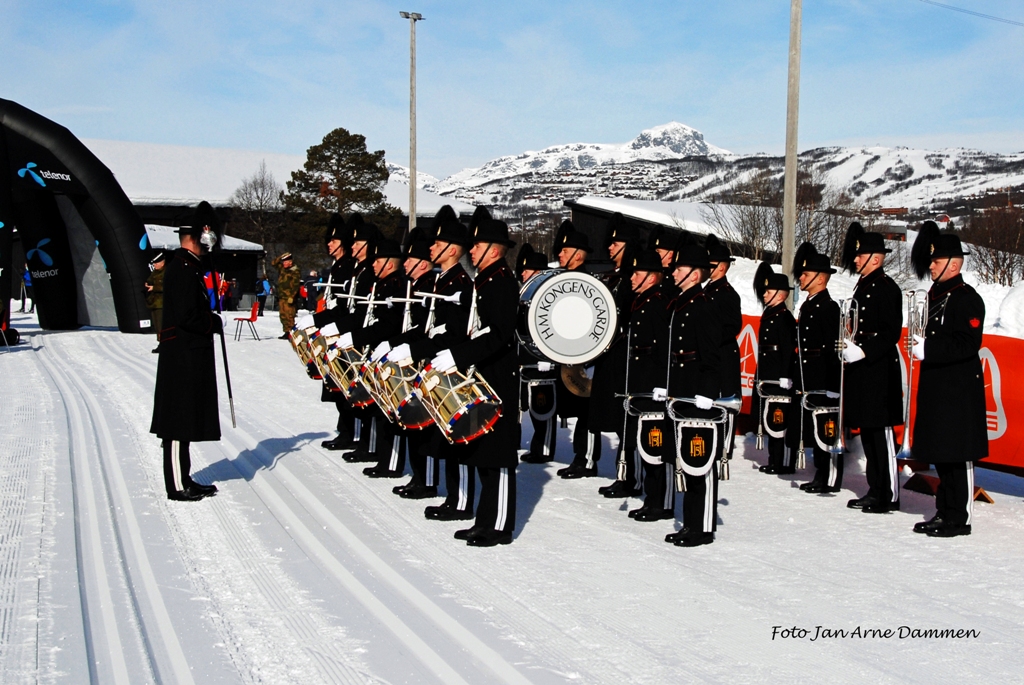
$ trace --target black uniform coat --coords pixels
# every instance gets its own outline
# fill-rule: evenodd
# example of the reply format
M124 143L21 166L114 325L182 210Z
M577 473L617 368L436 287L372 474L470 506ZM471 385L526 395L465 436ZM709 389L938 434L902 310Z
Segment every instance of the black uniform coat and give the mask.
M761 316L758 339L757 381L777 381L782 378L789 378L792 371L792 359L795 352L796 321L784 302L765 309ZM765 391L771 394L777 394L777 386L768 386Z
M988 455L988 437L986 421L986 405L982 365L978 354L982 344L985 310L981 297L959 275L942 283L934 283L929 294L929 315L925 338L925 358L920 363L915 420L912 443L913 458L931 463L976 461Z
M370 305L373 309L373 322L368 326L360 326L351 330L354 348L359 348L369 345L374 346L383 341L388 340L401 334L404 315L404 304L399 302L389 306L385 304ZM397 270L379 280L372 291L374 300L384 300L390 297L404 298L406 294L406 285L409 279L402 269Z
M738 294L725 277L709 282L703 289L704 295L715 307L721 328L720 363L720 378L719 383L722 397L732 396L740 397L741 389L741 362L738 343L738 339L743 327L741 301Z
M714 399L719 397L721 378L721 345L722 326L715 307L707 298L699 285L683 292L670 307L670 353L668 395L674 397L694 397L698 395Z
M433 293L449 296L460 294L458 301L450 302L441 299L435 300L433 321L429 330L417 331L401 341L410 344L412 358L416 361L428 361L443 349L449 349L466 340L469 312L474 284L460 263L456 263L446 271L437 276L433 286Z
M450 349L460 371L464 372L474 365L478 372L490 385L502 401L507 404L492 431L466 445L465 456L460 455L460 459L473 466L491 468L514 468L518 463L518 410L519 372L515 335L517 318L519 283L503 259L480 271L474 283L477 300L477 311L480 321L480 330L487 331Z
M667 370L669 343L668 321L669 317L669 304L665 299L661 288L654 286L635 296L631 309L628 334L629 354L627 374L629 393L650 393L656 387L668 388Z
M617 432L621 430L624 422L624 411L621 397L615 397L615 393L625 393L625 374L627 354L626 345L626 333L628 329L633 298L630 279L623 278L621 270L616 270L604 275L602 280L612 293L617 311L618 330L613 342L607 351L596 360L591 391L588 429L593 432Z
M848 365L844 373L843 401L844 405L844 423L850 427L882 427L900 425L903 420L902 385L903 380L899 359L898 345L900 341L903 315L903 296L899 286L879 269L860 279L853 295L859 306L858 329L854 342L863 349L866 358Z
M350 279L353 277L357 261L353 258L346 255L334 262L330 268L327 283L329 287L325 288L322 294L325 304L333 302L333 307L347 309L349 300L344 298L334 299L339 295L347 292ZM343 394L337 390L331 390L325 377L320 398L322 402L344 402Z
M188 442L215 441L221 438L219 420L213 335L222 330L222 320L211 311L203 276L206 269L202 267L199 258L183 248L178 248L164 270L164 311L154 397L154 407L150 431L162 439Z
M366 307L364 303L346 298L341 298L335 308L314 314L314 321L317 328L322 328L330 323L335 323L340 333L350 332L362 326L365 319ZM368 296L376 280L372 260L365 260L355 265L351 278L355 278L355 286L353 294L361 296Z
M826 289L804 300L800 308L800 317L797 323L797 342L800 352L792 356L792 369L789 375L793 382L795 407L802 408L802 395L804 390L839 392L841 363L837 349L840 313L839 307ZM802 433L796 429L803 409L789 413L789 426L795 429L787 431L787 444L797 446ZM807 411L804 417L803 437L806 444L812 444L811 436L814 430L811 413ZM810 400L817 406L835 405L838 401L816 393Z

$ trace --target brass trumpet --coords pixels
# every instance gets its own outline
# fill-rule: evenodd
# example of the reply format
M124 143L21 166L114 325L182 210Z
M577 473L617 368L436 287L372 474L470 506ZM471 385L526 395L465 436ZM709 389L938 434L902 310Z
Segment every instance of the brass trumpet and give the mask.
M852 340L857 336L859 321L859 302L851 297L850 299L838 301L840 309L839 334L837 345L837 352L840 363L840 390L837 433L836 440L831 452L835 454L841 454L845 451L844 404L843 390L845 383L845 362L843 355L847 339Z
M928 318L928 292L923 290L911 290L904 293L906 309L907 332L904 342L908 358L906 386L906 394L904 408L903 438L901 449L897 456L901 459L910 459L911 453L910 414L913 385L914 360L913 351L914 337L923 337L927 326Z

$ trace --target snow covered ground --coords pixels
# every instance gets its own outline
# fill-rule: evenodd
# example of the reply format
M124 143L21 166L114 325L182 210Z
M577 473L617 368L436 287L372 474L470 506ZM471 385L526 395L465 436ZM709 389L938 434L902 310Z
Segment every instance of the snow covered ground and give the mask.
M148 432L156 358L153 338L100 330L43 333L26 314L12 322L30 341L0 356L0 677L3 682L198 683L546 683L789 682L890 683L1019 682L1024 660L1024 603L1019 571L1024 565L1024 480L980 469L976 479L997 501L976 506L973 536L942 541L911 533L912 524L932 514L932 498L904 491L903 512L875 517L845 508L846 499L866 489L856 457L849 454L845 490L837 496L811 496L795 489L808 475L770 477L755 470L766 458L749 437L738 442L731 480L721 484L717 542L687 551L662 542L673 522L637 523L624 514L640 500L607 500L595 491L613 476L613 446L606 435L599 479L564 481L553 475L560 464L520 466L516 540L510 547L472 549L450 537L461 524L424 520L423 505L390 494L395 481L369 479L318 444L333 435L334 407L319 402L319 387L307 379L272 314L257 324L264 340L228 341L239 426L232 430L222 393L223 441L195 446L193 472L200 481L217 483L220 494L195 504L164 499L159 444ZM960 629L978 631L969 639L813 638L817 626L833 629ZM808 629L806 638L783 638L774 627ZM568 462L569 431L560 431L559 461Z

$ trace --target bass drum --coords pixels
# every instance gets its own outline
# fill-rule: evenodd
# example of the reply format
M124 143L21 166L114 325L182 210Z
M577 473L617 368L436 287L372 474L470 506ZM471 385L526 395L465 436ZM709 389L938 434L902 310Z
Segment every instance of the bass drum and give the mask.
M531 354L539 359L562 364L586 364L603 354L613 343L617 330L617 313L612 293L598 278L584 272L557 270L539 272L523 286L520 292L517 328L517 339Z

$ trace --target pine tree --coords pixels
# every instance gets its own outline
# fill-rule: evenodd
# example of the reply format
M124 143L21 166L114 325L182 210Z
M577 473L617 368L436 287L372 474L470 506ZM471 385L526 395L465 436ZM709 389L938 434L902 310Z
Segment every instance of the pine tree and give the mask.
M303 169L292 172L292 179L287 182L286 204L292 209L317 214L321 212L336 212L345 214L357 208L361 211L372 212L386 204L382 190L389 177L384 158L384 151L367 152L365 136L351 133L343 128L337 128L326 135L321 143L307 149L307 158Z

